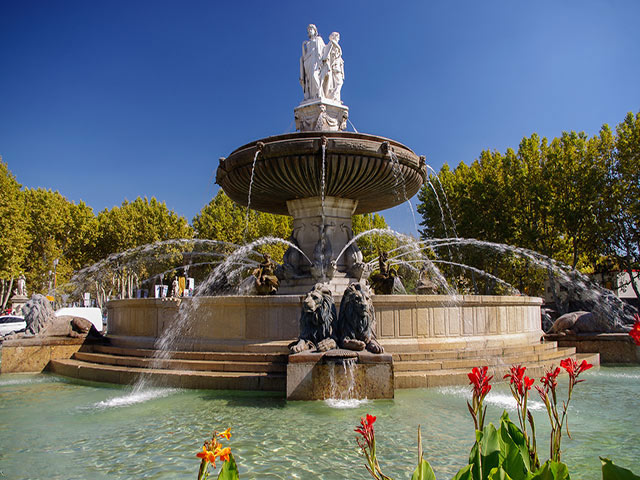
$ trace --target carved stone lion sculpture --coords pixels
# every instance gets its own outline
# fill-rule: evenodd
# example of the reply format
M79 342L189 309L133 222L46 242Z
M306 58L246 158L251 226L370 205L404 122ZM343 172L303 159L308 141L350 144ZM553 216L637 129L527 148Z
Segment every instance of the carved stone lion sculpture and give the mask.
M336 335L336 327L337 315L335 305L331 291L328 287L322 284L318 283L306 295L303 301L303 305L300 320L300 335L298 341L289 345L290 353L297 353L307 350L314 350L322 352L337 348Z
M80 337L85 336L90 333L94 336L101 336L90 321L83 318L70 316L64 316L56 317L49 301L42 295L36 294L24 305L22 310L26 324L25 336L59 336Z
M375 327L375 314L368 287L359 283L352 283L347 288L344 293L341 303L338 321L338 336L340 348L359 351L365 349L373 353L383 353L383 347L377 342L374 331Z
M563 315L556 319L552 326L546 333L553 334L562 334L598 333L617 332L627 332L629 328L613 326L608 325L600 316L590 312L582 311L575 311Z

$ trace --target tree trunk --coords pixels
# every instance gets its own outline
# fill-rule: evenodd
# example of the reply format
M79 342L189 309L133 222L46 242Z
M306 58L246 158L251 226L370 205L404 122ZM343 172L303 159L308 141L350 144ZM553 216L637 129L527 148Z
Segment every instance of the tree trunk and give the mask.
M632 264L628 259L628 257L626 257L622 262L624 266L625 269L629 275L631 282L631 286L637 298L640 300L640 294L637 286L634 280L634 275L633 271ZM640 278L640 275L636 275L635 279L636 278Z
M5 309L9 299L11 296L11 292L13 285L14 279L13 275L9 281L9 285L5 295L4 286L5 288L5 282L7 281L2 280L2 293L0 297L2 300L2 305L1 310L4 312Z

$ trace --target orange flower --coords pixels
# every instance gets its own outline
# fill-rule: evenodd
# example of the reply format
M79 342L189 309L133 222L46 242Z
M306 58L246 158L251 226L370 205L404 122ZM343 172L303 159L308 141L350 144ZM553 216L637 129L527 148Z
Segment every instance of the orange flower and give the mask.
M207 450L203 445L202 450L202 452L197 453L196 456L201 459L211 463L214 467L215 469L215 465L216 455L213 451Z
M230 448L226 447L225 448L219 449L216 450L215 455L219 457L221 461L228 461L229 459L229 454L231 453Z
M230 428L227 428L226 430L218 434L221 438L226 438L228 441L232 435L231 436Z

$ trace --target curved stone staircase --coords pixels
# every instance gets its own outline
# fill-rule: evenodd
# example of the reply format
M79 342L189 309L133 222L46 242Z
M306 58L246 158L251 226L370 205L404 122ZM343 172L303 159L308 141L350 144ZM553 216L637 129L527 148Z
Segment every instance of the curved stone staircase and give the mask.
M286 388L286 370L288 359L286 342L273 342L256 344L247 348L251 351L172 351L169 359L153 359L154 350L119 344L110 345L86 345L69 360L51 360L48 370L64 376L86 380L120 384L133 384L141 374L149 374L157 385L181 388L271 391L285 392ZM561 359L571 356L599 365L598 354L575 354L575 348L558 348L555 342L528 345L502 346L479 349L464 348L464 344L453 344L425 351L414 351L394 345L387 346L387 351L393 355L395 388L417 388L468 384L467 373L475 366L488 366L496 381L500 380L511 364L521 364L527 367L529 376L541 376L546 368L553 364L558 365Z

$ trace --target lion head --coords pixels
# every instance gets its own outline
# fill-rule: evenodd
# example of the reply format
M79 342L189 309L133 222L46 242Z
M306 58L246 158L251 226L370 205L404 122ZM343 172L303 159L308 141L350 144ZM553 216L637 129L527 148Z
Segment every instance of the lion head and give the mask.
M46 328L46 326L55 320L55 314L48 299L43 295L39 294L35 294L26 303L22 308L22 313L24 316L26 324L26 331L30 334L36 335Z
M341 303L338 324L339 334L341 339L347 337L360 340L367 342L370 338L374 337L373 331L375 320L374 310L368 287L360 283L352 283L347 288L344 293Z
M336 330L335 326L337 317L335 305L331 291L328 287L318 282L306 295L303 300L303 304L300 319L300 335L299 340L312 343L316 348L323 340L335 338Z

